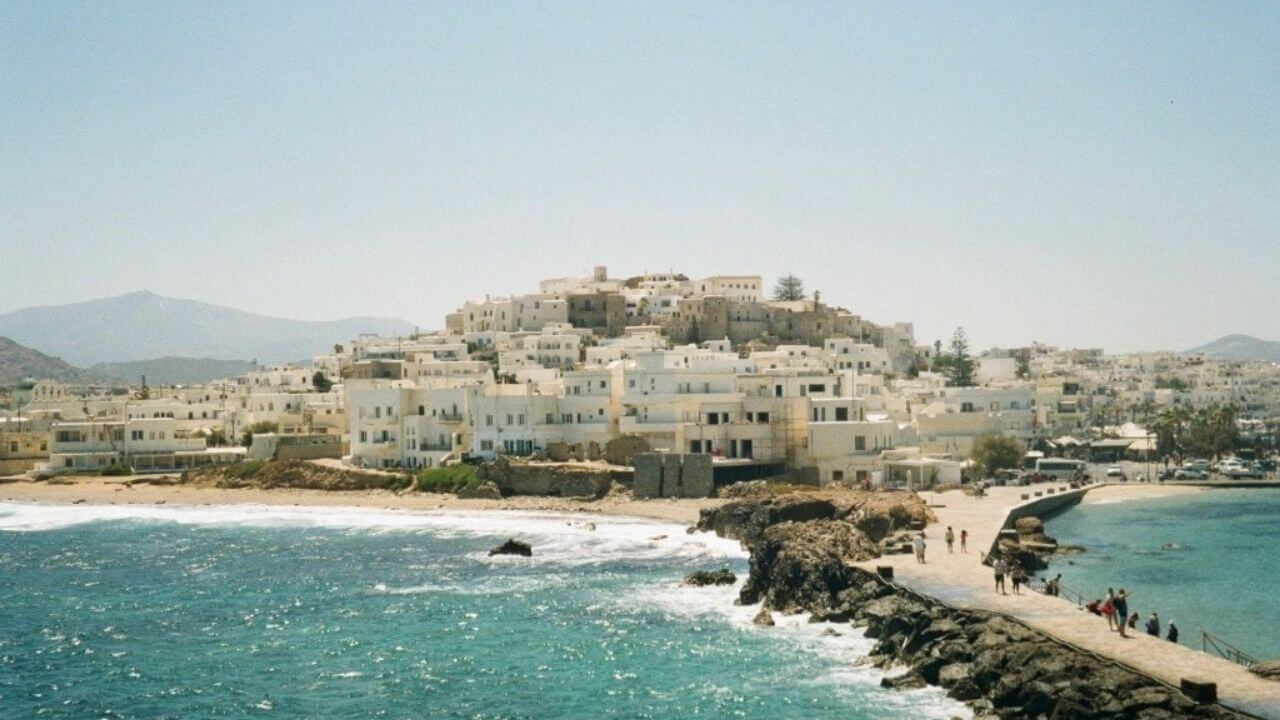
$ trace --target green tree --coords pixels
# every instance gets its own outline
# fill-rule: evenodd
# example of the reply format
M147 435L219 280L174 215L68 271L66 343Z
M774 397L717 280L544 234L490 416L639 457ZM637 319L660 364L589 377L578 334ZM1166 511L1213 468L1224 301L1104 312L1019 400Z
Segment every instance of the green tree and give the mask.
M278 424L270 421L260 421L254 423L243 432L242 439L242 445L248 448L252 443L253 435L278 432Z
M206 444L211 447L221 447L227 445L227 439L226 432L221 428L211 429L206 437Z
M1017 363L1016 376L1021 379L1025 379L1031 377L1030 356L1029 352L1024 351L1017 354Z
M1016 438L1007 435L988 433L979 436L974 440L971 456L979 477L989 477L998 470L1020 467L1024 454L1023 448Z
M315 390L322 393L326 393L330 390L334 383L327 378L322 370L317 370L312 377L312 383Z
M805 299L806 295L801 279L796 276L789 274L780 278L775 286L773 293L773 299L779 301L796 301Z
M974 385L974 362L969 353L969 347L966 334L963 327L958 327L953 334L950 345L950 366L948 374L951 386L965 387Z

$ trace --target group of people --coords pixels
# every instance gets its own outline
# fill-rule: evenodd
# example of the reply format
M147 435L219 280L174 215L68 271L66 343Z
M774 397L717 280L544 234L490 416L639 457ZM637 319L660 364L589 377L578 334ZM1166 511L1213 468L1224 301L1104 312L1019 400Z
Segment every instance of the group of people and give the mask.
M1109 587L1106 597L1092 600L1084 605L1088 612L1106 617L1110 629L1118 631L1121 637L1128 637L1128 630L1136 633L1140 618L1137 612L1129 613L1129 599L1132 593L1122 588L1117 592ZM1006 578L1011 585L1013 595L1020 595L1023 587L1029 585L1029 576L1025 568L1015 560L998 555L991 558L996 593L1009 594L1006 588ZM962 528L958 536L950 525L943 536L949 555L955 552L955 541L959 539L960 553L967 553L968 532ZM920 531L911 540L917 564L925 564L926 541L924 532ZM1161 621L1156 612L1152 612L1144 625L1147 635L1159 638L1162 630ZM1044 583L1043 593L1056 597L1061 593L1061 573ZM1179 631L1175 623L1169 622L1166 629L1166 640L1177 643Z
M912 540L912 546L917 563L926 564L925 555L927 545L925 538L925 533L921 530ZM954 554L957 537L952 527L948 526L944 536L944 540L949 554ZM968 532L962 528L959 535L960 553L967 553Z
M1129 601L1132 593L1122 588L1117 593L1113 588L1109 588L1105 597L1092 600L1085 605L1086 610L1107 619L1109 629L1116 631L1123 637L1128 637L1128 632L1132 630L1135 635L1140 618L1137 612L1130 612ZM1161 636L1161 621L1157 612L1151 612L1145 624L1145 631L1149 635L1157 638ZM1167 624L1165 638L1171 642L1177 643L1179 634L1176 624L1171 621Z
M995 584L995 591L1001 594L1008 594L1006 587L1006 576L1012 585L1013 594L1020 595L1022 586L1029 584L1029 576L1021 564L1013 560L1007 559L1002 556L997 556L992 559L992 566Z

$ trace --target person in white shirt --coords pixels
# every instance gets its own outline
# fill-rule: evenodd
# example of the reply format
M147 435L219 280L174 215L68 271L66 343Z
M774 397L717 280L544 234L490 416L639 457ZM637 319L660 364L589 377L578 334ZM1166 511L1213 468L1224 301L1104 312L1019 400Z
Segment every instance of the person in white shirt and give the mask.
M921 564L925 564L925 555L926 545L924 533L920 532L912 541L917 562Z

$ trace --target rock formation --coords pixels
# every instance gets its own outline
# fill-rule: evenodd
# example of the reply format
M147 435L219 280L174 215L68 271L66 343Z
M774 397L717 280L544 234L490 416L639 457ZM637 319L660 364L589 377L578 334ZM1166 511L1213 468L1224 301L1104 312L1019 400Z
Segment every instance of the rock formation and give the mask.
M866 535L849 522L824 519L807 522L787 522L767 528L751 549L750 574L740 593L739 602L748 605L763 601L766 608L789 612L821 610L832 606L841 592L856 582L856 575L847 563L879 557L878 548Z
M513 539L508 539L507 541L495 547L488 552L489 556L500 555L517 555L527 557L532 557L532 547L527 543Z
M684 584L692 586L725 585L733 585L737 580L736 574L727 569L720 569L709 571L696 571L688 575L684 580Z

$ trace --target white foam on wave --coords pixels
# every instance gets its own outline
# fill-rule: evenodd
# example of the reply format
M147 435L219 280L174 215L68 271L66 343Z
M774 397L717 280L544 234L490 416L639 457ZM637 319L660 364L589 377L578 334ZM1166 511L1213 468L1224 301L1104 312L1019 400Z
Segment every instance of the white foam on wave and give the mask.
M730 586L695 587L674 583L661 583L629 592L625 600L613 600L627 605L657 609L667 615L688 620L705 619L710 622L724 622L743 632L757 633L795 646L808 653L813 653L829 663L829 670L808 681L829 688L833 693L848 694L851 700L866 703L869 699L896 716L938 719L972 718L972 711L962 703L947 697L943 689L932 687L915 690L881 690L880 682L889 672L862 663L876 642L866 637L863 630L847 624L811 622L809 613L790 615L774 613L775 627L758 627L752 622L761 609L761 605L745 606L735 604L742 582Z
M747 556L738 543L704 533L688 534L682 525L645 519L575 513L513 511L404 510L354 507L246 505L175 506L142 505L64 505L29 503L0 503L0 531L21 532L51 531L94 522L124 521L222 527L282 527L325 528L377 533L423 533L438 537L517 537L535 546L534 557L490 556L483 550L468 555L468 559L493 564L553 562L574 565L605 563L622 558L635 561L681 558L708 560Z

